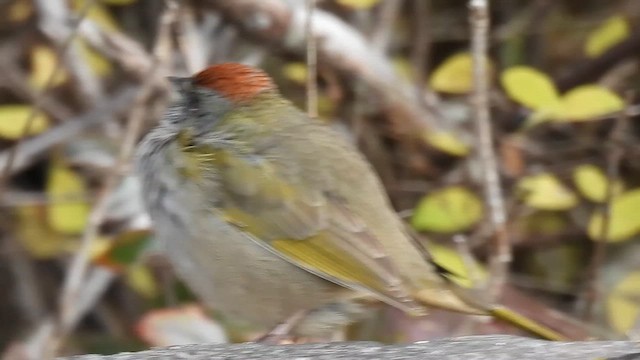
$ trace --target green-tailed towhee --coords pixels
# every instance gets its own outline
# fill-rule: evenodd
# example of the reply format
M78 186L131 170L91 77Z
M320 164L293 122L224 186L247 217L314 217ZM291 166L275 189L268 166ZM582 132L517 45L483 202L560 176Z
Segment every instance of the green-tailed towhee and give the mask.
M144 198L155 226L157 236L178 273L203 301L223 313L269 328L300 314L290 333L307 337L325 337L341 327L360 318L371 300L381 301L413 315L425 314L428 305L460 312L489 314L489 309L464 301L453 287L428 260L393 210L377 176L363 156L336 131L306 115L280 95L271 78L261 70L235 63L213 65L190 78L174 78L173 82L180 90L181 98L170 107L158 126L145 137L138 150L138 170L143 182Z

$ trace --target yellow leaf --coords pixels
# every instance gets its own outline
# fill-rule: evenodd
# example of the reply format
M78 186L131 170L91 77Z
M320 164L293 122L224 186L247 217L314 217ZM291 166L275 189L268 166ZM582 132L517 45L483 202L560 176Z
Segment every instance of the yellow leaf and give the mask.
M324 93L320 93L318 97L318 112L320 117L325 118L331 118L335 111L335 102Z
M426 140L429 144L435 148L451 155L463 157L469 154L470 149L468 145L464 143L452 134L447 132L430 132L425 136Z
M434 192L424 197L420 202L416 208L412 220L412 225L416 230L446 233L453 233L463 231L468 229L478 222L483 217L483 206L481 202L475 194L463 187L457 186L452 186Z
M87 43L82 40L77 40L79 45L80 51L85 61L94 72L96 74L100 76L104 76L110 74L113 69L111 62L99 53L90 47Z
M87 18L90 19L102 27L107 30L115 31L119 31L119 26L111 14L106 7L101 4L94 3L90 5L91 7L87 13ZM72 3L74 10L78 11L84 8L87 4L87 0L73 0Z
M49 46L37 45L32 48L30 53L31 69L29 76L29 84L36 89L41 89L46 85L52 73L56 68L57 60L57 54ZM68 75L65 69L61 67L59 67L50 86L57 86L67 81Z
M477 269L468 269L461 255L455 250L437 243L430 242L428 248L435 262L450 272L455 275L450 279L459 285L465 287L471 287L475 285L472 280L476 278L483 280L487 277L485 269L478 265ZM478 270L479 274L473 274L475 277L470 277L469 270L473 271Z
M555 118L559 120L578 121L582 121L589 120L624 109L624 102L618 95L607 89L598 85L583 85L575 88L571 90L562 97L560 106Z
M535 175L528 176L520 180L517 187L522 194L524 203L533 208L544 210L567 210L577 205L578 201L576 196L554 176L548 173L543 173Z
M606 201L607 189L609 182L607 178L600 168L589 164L581 165L574 169L573 174L573 180L580 193L586 198L593 202L600 203ZM622 183L617 182L614 186L614 194L619 194L623 189Z
M534 110L539 110L552 109L558 105L560 97L556 88L549 76L533 68L525 66L515 66L504 70L501 75L501 84L510 98L524 106Z
M13 140L20 138L24 134L25 126L27 125L27 121L32 110L32 107L27 105L2 105L0 108L0 137ZM38 111L33 119L32 119L29 131L26 135L33 135L38 134L46 130L49 124L48 119L45 115Z
M306 84L307 78L307 67L305 63L299 62L292 62L285 64L282 68L282 70L284 77L298 84Z
M554 211L547 211L540 210L519 217L515 220L514 227L514 231L524 237L525 236L531 237L555 235L560 233L565 230L570 226L570 222L565 213L561 213Z
M380 2L380 0L336 0L337 3L343 6L352 8L357 9L367 9L372 7L376 5L376 4Z
M611 326L617 331L622 334L626 333L632 329L640 312L640 303L638 300L640 297L640 271L636 271L629 274L616 284L606 299L606 312Z
M406 80L410 81L414 80L414 72L411 64L406 58L400 57L396 57L392 59L392 64L394 69L400 78Z
M527 252L522 259L525 271L529 274L533 275L541 281L553 288L570 288L579 277L582 271L581 260L585 258L584 249L572 243L568 244L564 243L556 246L547 246ZM549 266L549 264L554 264L554 266Z
M69 247L77 242L77 239L54 232L47 226L44 211L40 206L27 205L16 208L17 222L17 227L16 232L18 236L20 243L30 256L37 259L49 259L68 252Z
M83 231L87 222L89 211L89 206L84 200L67 200L71 198L83 197L87 193L84 181L74 172L60 163L54 162L49 171L47 186L47 194L52 201L48 208L48 219L50 227L57 232L65 234L78 234Z
M128 285L138 293L148 298L155 298L158 294L158 290L155 279L149 269L145 265L139 264L135 264L130 266L127 270L125 279Z
M10 6L8 10L8 20L15 23L19 23L26 20L32 15L33 11L31 1L23 0L15 0Z
M613 46L617 44L629 36L630 30L629 23L621 16L617 15L609 18L605 22L592 32L590 33L586 43L585 44L585 53L590 57L597 57Z
M617 242L627 240L640 232L640 189L635 189L621 194L613 199L611 205L611 215L609 221L608 233L604 238L610 242ZM588 226L588 234L592 240L601 240L604 222L604 215L599 211L595 211L591 217Z
M463 52L449 57L439 66L434 71L430 77L429 82L431 88L437 91L454 94L464 94L468 93L472 90L473 82L473 68L471 55L467 52ZM487 75L491 77L492 69L492 64L488 61L488 68Z

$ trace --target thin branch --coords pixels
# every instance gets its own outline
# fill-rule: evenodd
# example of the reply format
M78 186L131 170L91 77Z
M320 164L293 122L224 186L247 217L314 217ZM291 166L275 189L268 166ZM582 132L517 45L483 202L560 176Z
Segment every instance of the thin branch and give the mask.
M69 120L72 116L72 113L68 107L54 98L37 92L27 84L29 84L26 74L18 67L9 49L5 48L0 51L0 81L17 96L23 99L24 102L31 103L35 103L39 99L42 110L53 117L63 121Z
M207 55L210 51L211 45L197 26L195 12L192 5L187 2L181 7L176 28L178 32L176 36L176 42L182 54L188 73L192 74L204 68L207 64Z
M79 89L78 93L82 95L79 100L89 107L104 97L101 82L93 70L89 67L81 54L81 50L77 41L79 28L86 18L88 13L98 1L92 0L84 2L78 14L73 14L70 10L68 2L64 0L34 0L34 6L38 9L39 26L42 31L60 50L59 58L67 64L66 69L74 79L74 83Z
M71 328L75 327L80 320L94 305L102 296L112 282L116 277L116 273L108 269L99 267L91 271L87 278L86 285L70 315L69 323ZM21 345L23 346L26 359L44 359L46 354L52 357L52 340L56 335L55 319L51 316L41 321L41 323Z
M54 146L69 140L73 138L90 127L100 124L106 117L112 116L130 107L132 103L138 88L132 86L119 90L117 95L113 99L107 100L94 110L70 120L37 136L26 139L6 150L0 152L0 168L5 168L7 178L30 165L46 152Z
M477 288L482 282L480 267L473 255L470 248L468 238L466 235L460 234L456 234L452 238L457 250L458 254L460 254L463 264L473 288Z
M307 14L305 26L306 43L307 79L307 113L312 118L316 118L318 115L318 101L317 78L317 55L316 38L313 32L313 13L316 6L316 0L306 0L306 12Z
M399 11L402 6L403 2L402 0L387 0L380 4L379 17L374 29L370 38L373 47L377 49L384 55L387 51L393 30L393 26L395 25Z
M14 280L15 292L10 295L16 300L16 303L21 310L23 315L31 325L36 324L46 313L41 290L40 290L34 265L22 246L18 243L18 239L9 235L1 239L6 248L5 257L5 261L12 273ZM5 293L9 296L9 291Z
M115 170L105 181L89 217L88 223L83 234L80 247L67 271L60 299L59 312L56 324L56 332L50 340L46 349L49 354L55 353L63 340L71 330L76 321L77 311L77 303L83 290L87 285L87 275L89 268L89 254L91 245L98 233L98 229L105 215L108 205L109 195L114 189L124 172L131 157L141 129L146 110L145 104L156 87L160 76L164 72L171 44L170 37L170 28L177 15L177 6L172 2L168 2L168 6L160 20L157 40L154 50L154 64L135 99L135 103L127 122L125 137L122 142Z
M315 38L323 40L317 43L318 56L327 66L350 76L361 80L379 96L385 110L401 127L396 132L410 138L440 126L441 119L435 110L424 106L415 95L413 87L399 81L393 67L388 58L373 49L370 43L356 30L334 15L317 8L313 13L313 30ZM202 3L218 10L223 16L246 34L259 41L265 41L302 56L305 48L305 27L307 15L304 3L295 1L289 2L281 0L209 0Z
M581 84L595 81L613 67L631 57L636 56L640 51L640 31L634 31L628 38L613 46L601 55L595 58L587 60L577 64L572 64L563 75L559 77L556 83L560 91L565 91Z
M42 95L49 90L57 76L63 65L61 60L66 52L72 45L77 34L77 30L83 20L86 16L93 5L95 4L96 0L91 0L86 2L85 6L83 7L76 20L71 26L71 31L61 44L60 49L60 56L56 58L56 62L43 87L38 94L28 115L23 129L23 133L8 154L8 157L0 175L0 195L5 191L7 182L12 172L12 166L16 156L17 150L20 146L23 140L30 131L36 116L42 107ZM42 1L38 3L47 8L46 3Z
M421 93L424 88L424 84L429 65L432 39L431 28L432 24L430 23L432 0L413 0L413 4L414 12L413 16L415 23L414 25L416 34L414 43L412 47L411 59L412 65L416 75L417 90Z
M471 51L472 49L474 87L472 97L472 103L478 142L478 154L482 169L484 194L489 213L489 217L493 230L493 248L491 252L490 265L489 293L493 298L497 298L508 276L508 266L511 260L511 246L507 228L507 219L496 157L494 150L489 109L488 56L488 37L490 21L488 0L470 0L469 3L472 34Z
M609 142L609 150L606 155L606 171L607 175L606 200L602 208L603 215L602 226L600 230L599 238L595 245L594 251L589 264L585 272L585 278L587 285L581 296L585 301L584 304L583 319L589 323L593 318L596 304L601 294L599 287L599 272L605 260L607 251L607 241L610 230L612 211L612 202L615 195L616 188L615 184L619 181L619 170L621 162L624 156L624 150L621 144L625 135L628 130L628 125L630 117L630 106L625 106L625 110L620 113L611 132ZM629 91L626 104L628 104L632 101L633 97Z

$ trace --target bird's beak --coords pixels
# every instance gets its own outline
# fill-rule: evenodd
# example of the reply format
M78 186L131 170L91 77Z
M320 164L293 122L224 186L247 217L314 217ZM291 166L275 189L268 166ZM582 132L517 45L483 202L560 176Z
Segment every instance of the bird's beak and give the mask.
M168 76L167 79L171 85L170 88L170 98L172 102L179 101L185 98L185 95L187 95L192 85L192 77L182 77Z
M183 93L191 86L192 82L192 78L190 77L182 77L170 76L166 78L170 83L173 89L173 90L178 92Z

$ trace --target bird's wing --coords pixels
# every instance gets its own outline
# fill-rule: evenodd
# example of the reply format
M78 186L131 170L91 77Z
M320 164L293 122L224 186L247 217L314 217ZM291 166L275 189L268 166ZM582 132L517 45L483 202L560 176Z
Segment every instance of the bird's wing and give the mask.
M368 291L388 303L409 312L418 313L423 311L423 307L412 300L396 268L381 243L358 215L351 211L345 199L330 189L311 189L297 186L291 181L278 175L270 162L231 156L223 151L218 151L216 158L224 199L219 211L224 218L260 244L290 262L321 277L349 288Z

